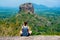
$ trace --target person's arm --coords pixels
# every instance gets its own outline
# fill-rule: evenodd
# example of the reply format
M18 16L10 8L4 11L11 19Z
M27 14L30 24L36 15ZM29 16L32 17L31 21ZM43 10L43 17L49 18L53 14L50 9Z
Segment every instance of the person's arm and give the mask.
M31 35L32 32L30 27L28 27L28 31Z
M22 30L23 26L22 25L20 32L20 34L22 34Z

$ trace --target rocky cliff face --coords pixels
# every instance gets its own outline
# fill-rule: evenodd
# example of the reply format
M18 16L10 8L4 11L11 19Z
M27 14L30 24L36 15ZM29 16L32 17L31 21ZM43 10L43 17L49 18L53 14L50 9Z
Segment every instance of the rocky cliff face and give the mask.
M34 9L32 3L25 3L21 5L20 6L19 8L21 12L22 11L29 13L34 13Z

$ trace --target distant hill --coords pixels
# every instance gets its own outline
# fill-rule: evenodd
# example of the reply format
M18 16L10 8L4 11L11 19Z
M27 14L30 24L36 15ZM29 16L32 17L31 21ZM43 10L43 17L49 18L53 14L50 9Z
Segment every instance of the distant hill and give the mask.
M44 5L41 5L33 4L35 10L36 9L44 10L48 9L48 7Z
M48 11L46 12L53 11L60 11L60 7L48 7L44 5L38 5L33 3L33 4L35 11Z
M41 4L39 5L33 3L35 13L41 16L42 15L47 15L45 16L51 15L55 15L59 16L60 14L60 7L48 7L44 5Z

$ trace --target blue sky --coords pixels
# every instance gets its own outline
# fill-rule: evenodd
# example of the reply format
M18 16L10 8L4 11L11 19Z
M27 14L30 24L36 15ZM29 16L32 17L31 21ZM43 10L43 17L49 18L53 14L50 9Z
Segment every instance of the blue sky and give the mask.
M0 0L0 7L17 7L21 4L28 2L34 3L40 5L40 4L50 7L60 7L60 3L59 5L60 1L60 0Z

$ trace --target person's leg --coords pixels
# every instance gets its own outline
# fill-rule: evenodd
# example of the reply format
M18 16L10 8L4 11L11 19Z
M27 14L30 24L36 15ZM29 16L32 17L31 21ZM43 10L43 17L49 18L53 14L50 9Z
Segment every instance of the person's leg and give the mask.
M22 31L20 31L20 36L22 36Z
M19 36L24 36L22 34Z
M28 33L28 36L30 36L30 33Z

